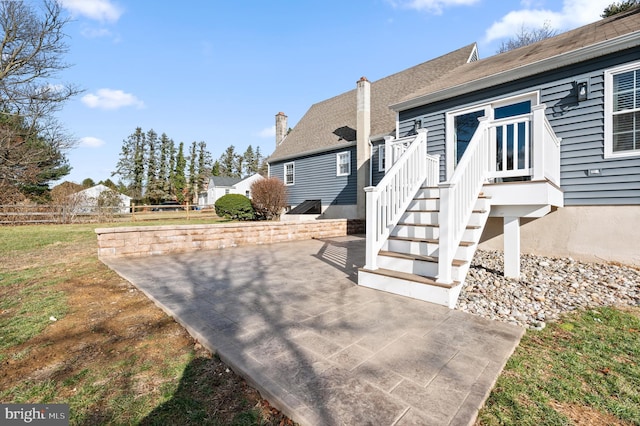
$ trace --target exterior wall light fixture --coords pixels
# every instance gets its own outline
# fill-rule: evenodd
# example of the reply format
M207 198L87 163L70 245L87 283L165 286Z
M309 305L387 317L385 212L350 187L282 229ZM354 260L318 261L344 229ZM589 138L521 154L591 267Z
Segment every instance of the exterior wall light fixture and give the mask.
M577 101L579 102L586 101L588 98L588 85L586 81L576 82L577 94Z

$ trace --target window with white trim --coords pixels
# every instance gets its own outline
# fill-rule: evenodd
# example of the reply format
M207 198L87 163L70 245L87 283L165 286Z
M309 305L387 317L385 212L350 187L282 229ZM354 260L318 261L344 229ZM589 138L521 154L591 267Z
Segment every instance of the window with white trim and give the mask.
M382 144L378 146L378 171L381 172L386 171L386 144Z
M288 185L293 185L295 182L295 166L294 162L284 163L284 170L285 184Z
M337 169L336 176L346 176L350 175L351 169L351 155L350 151L341 152L336 154L336 171Z
M605 71L605 158L617 157L636 156L640 155L640 61Z

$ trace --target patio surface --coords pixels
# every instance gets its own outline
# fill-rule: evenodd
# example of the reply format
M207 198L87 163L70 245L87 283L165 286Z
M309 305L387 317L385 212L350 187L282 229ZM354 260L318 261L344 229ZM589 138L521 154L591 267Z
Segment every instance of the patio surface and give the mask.
M132 283L181 324L207 348L218 353L221 359L251 383L274 406L302 425L465 425L472 424L508 358L518 344L524 329L436 305L357 286L357 268L364 264L364 238L357 236L323 239L149 257L104 259L106 264Z

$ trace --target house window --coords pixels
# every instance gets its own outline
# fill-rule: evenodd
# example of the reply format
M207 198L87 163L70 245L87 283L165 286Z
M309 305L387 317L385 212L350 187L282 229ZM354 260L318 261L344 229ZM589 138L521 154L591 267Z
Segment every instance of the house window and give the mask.
M285 184L288 185L293 185L295 182L295 167L294 162L289 162L291 163L286 163L284 164L284 168Z
M351 159L350 153L351 152L347 151L336 154L337 176L346 176L350 175L351 167Z
M251 191L247 190L245 192L246 197L249 198L251 197L250 192Z
M378 171L381 172L386 171L386 148L385 144L381 144L378 148Z
M640 155L640 62L636 62L605 71L605 157L623 157Z
M231 194L230 193L230 189L226 188L228 189L225 189L225 195Z

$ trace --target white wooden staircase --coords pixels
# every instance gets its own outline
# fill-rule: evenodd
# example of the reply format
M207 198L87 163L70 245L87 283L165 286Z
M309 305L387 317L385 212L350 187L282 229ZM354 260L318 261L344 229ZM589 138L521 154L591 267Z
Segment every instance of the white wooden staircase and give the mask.
M419 129L416 134L396 140L385 140L385 157L391 166L377 186L365 188L367 212L366 221L367 233L365 266L359 270L359 285L381 290L444 305L453 308L460 293L492 206L499 211L522 216L522 212L543 210L548 213L550 205L562 206L562 195L559 189L560 173L560 142L545 116L545 104L532 107L531 113L493 121L486 117L479 118L479 124L463 155L447 181L440 182L440 156L427 155L427 134L425 129ZM483 187L486 183L524 177L522 196L514 197L512 189L506 198L494 189L491 197L483 196ZM512 140L514 146L524 146L523 150L502 149L499 142L522 135L523 139ZM541 195L536 195L535 188L542 188Z
M453 308L460 293L490 211L490 200L482 195L478 198L454 255L451 265L452 283L438 283L440 232L439 219L440 207L439 188L422 186L400 218L376 257L377 270L360 269L359 274L359 284L368 287L447 306Z

